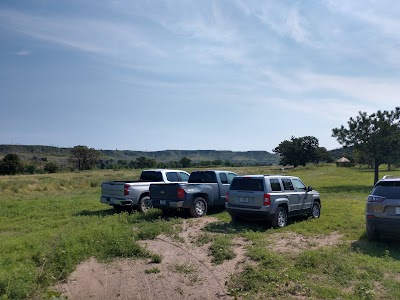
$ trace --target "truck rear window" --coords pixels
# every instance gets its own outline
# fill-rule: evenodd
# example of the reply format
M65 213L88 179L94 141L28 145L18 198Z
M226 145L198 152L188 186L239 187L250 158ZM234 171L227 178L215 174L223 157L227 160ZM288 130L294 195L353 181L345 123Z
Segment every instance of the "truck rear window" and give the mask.
M260 191L264 191L264 182L263 178L259 178L241 177L242 178L235 177L232 182L230 188L232 190L239 190Z
M217 183L217 180L215 172L209 171L199 171L197 172L192 172L190 175L188 182L191 183Z
M161 172L155 171L144 171L141 173L140 180L143 181L159 182L163 182L163 178Z

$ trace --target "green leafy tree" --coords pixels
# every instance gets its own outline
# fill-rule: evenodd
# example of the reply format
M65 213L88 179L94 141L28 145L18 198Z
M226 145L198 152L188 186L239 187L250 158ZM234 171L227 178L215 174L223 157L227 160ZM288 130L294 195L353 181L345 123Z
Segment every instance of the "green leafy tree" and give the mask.
M156 166L157 165L157 161L154 159L147 158L144 156L142 156L138 158L134 161L134 165L133 163L135 169L139 169L152 168Z
M50 162L46 163L46 164L44 168L44 171L48 173L55 173L59 171L60 167L56 162Z
M351 117L348 122L348 126L346 129L343 125L339 128L332 129L332 136L336 138L338 142L346 147L351 146L358 152L358 156L365 162L370 162L374 167L374 184L378 181L379 175L379 166L383 163L392 163L399 160L400 154L400 107L396 107L393 111L379 111L370 115L365 112L360 112L356 118Z
M189 158L185 157L181 158L179 162L180 164L183 168L187 168L191 166L192 162Z
M20 157L16 154L7 154L3 159L0 164L0 174L5 175L14 175L23 172L24 168L23 164Z
M281 156L280 164L285 165L292 165L296 167L300 165L305 166L309 162L315 163L319 161L318 155L319 143L318 139L312 136L308 136L297 138L292 136L290 140L286 140L280 143L273 151Z
M95 167L100 155L98 151L93 148L89 148L86 146L85 146L80 145L76 146L70 150L70 156L69 161L73 168L74 169L83 170L87 170L92 169Z

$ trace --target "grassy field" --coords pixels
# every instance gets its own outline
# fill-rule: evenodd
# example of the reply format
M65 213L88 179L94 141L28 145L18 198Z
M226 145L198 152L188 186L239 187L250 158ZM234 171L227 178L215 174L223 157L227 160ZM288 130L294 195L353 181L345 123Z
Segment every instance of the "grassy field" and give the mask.
M233 257L231 241L233 237L241 237L250 242L246 253L254 262L228 281L229 294L243 298L286 298L298 296L319 299L400 299L400 242L385 241L370 243L365 236L364 206L366 197L372 188L373 171L356 168L337 168L333 165L318 166L309 166L286 171L277 171L261 167L249 167L230 169L240 174L253 174L282 173L300 176L307 185L311 185L321 193L322 203L322 215L320 219L292 221L285 229L273 230L262 224L230 223L230 216L225 212L212 214L221 221L208 225L198 240L199 244L212 241L210 252L216 265ZM173 237L180 231L181 218L163 218L159 210L153 209L148 214L126 213L118 214L98 201L100 193L100 183L105 180L118 179L136 179L140 171L116 171L108 170L46 175L0 176L0 299L49 298L54 294L47 288L72 272L78 263L94 256L103 261L108 261L118 257L150 258L157 262L161 257L142 248L136 241L142 239L152 239L162 232ZM310 243L310 248L303 251L287 253L278 253L266 247L276 234L290 234L306 237L321 238L333 234L340 235L340 240L336 245L314 249Z

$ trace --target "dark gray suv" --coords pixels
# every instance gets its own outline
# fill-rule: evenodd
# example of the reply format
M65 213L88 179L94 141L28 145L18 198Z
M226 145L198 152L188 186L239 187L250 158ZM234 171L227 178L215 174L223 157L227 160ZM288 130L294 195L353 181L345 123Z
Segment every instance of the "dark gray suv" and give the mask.
M298 177L277 175L248 175L235 177L232 182L226 198L225 208L231 216L233 222L241 218L250 219L258 219L271 221L273 227L278 228L286 226L288 217L303 215L308 215L316 218L320 218L321 206L320 194L304 184Z
M381 180L376 183L371 193L367 198L365 214L366 214L366 231L368 239L371 240L377 239L383 236L398 238L400 238L400 177L390 176L384 176Z

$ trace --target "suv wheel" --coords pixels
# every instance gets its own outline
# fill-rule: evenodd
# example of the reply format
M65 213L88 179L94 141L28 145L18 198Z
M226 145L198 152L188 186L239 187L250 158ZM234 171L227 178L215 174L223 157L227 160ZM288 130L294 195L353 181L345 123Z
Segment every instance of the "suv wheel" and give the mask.
M207 204L204 198L200 197L196 197L198 198L195 198L192 205L189 210L192 217L200 217L204 216L207 212Z
M286 226L287 224L287 210L282 207L278 207L278 208L275 215L274 216L272 222L272 226L275 228L281 228Z
M311 210L310 216L313 218L319 218L320 216L321 211L320 204L318 202L314 202Z

